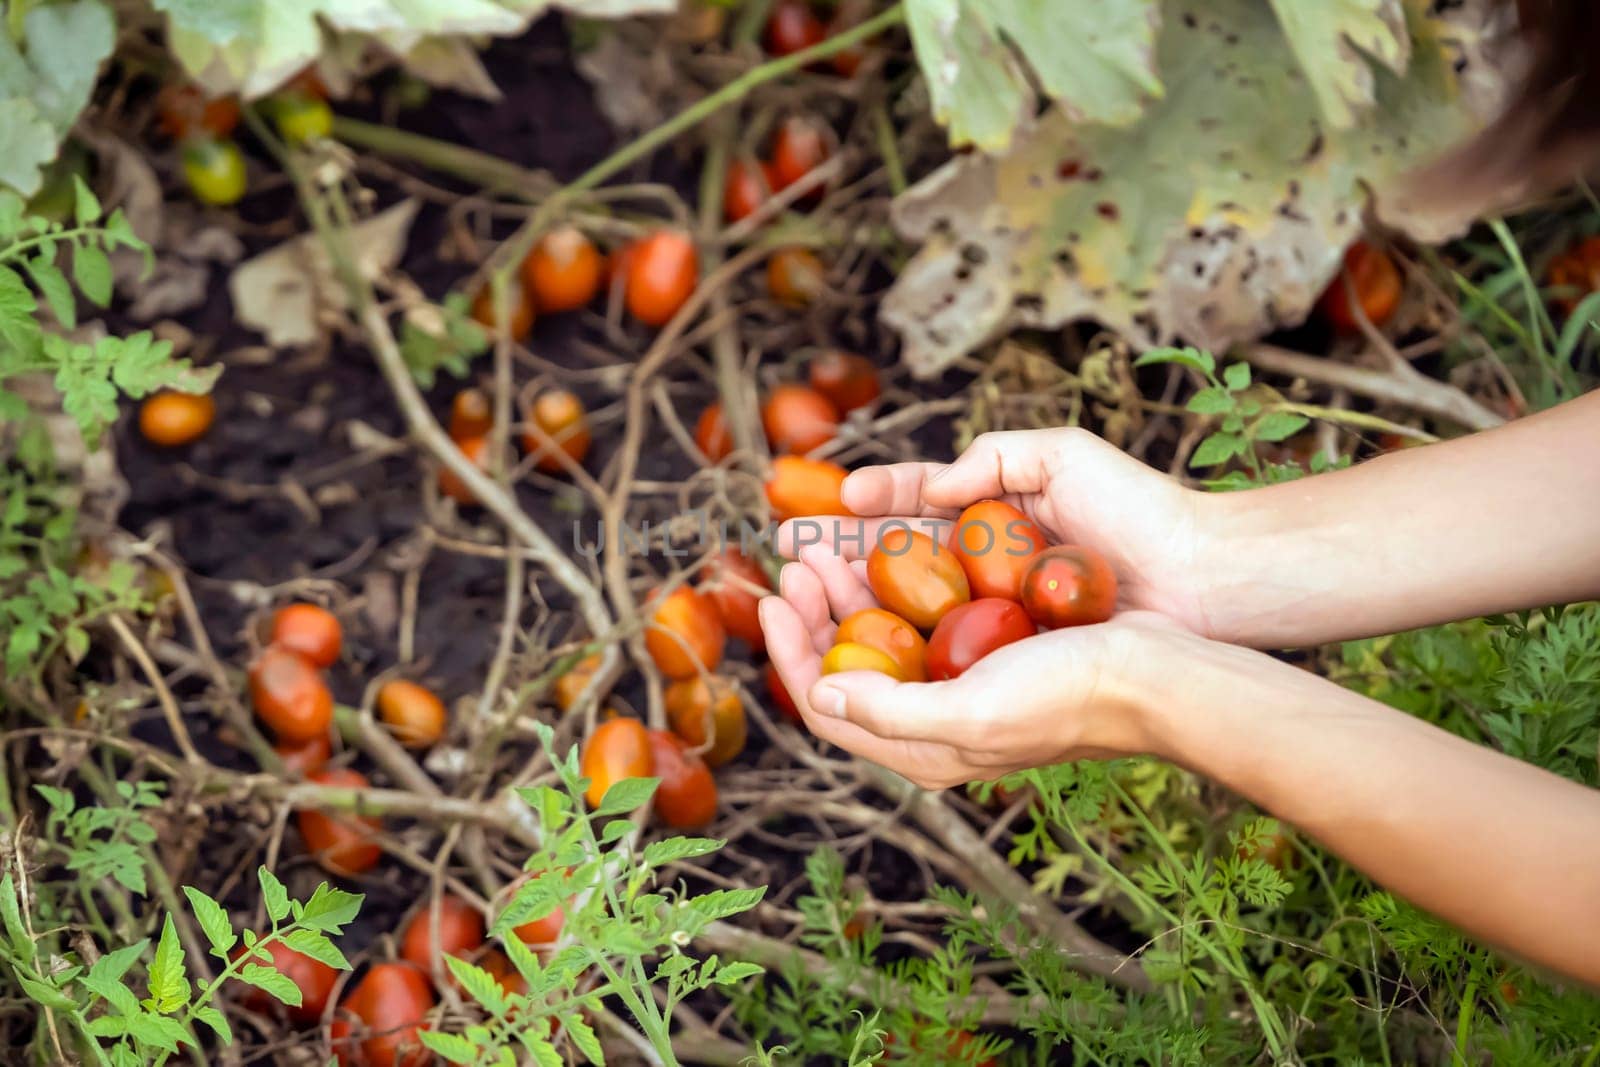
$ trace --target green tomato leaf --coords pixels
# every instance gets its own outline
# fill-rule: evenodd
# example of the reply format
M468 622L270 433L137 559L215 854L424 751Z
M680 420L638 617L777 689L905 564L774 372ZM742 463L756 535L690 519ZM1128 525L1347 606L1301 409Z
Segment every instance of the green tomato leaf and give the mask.
M302 991L292 980L273 967L251 962L244 965L237 973L239 979L247 984L261 989L288 1006L299 1006L302 1002Z
M336 969L345 970L351 969L349 962L340 950L322 933L313 929L299 928L291 930L282 937L283 942L292 949Z
M1295 435L1305 428L1310 421L1307 417L1293 412L1278 411L1268 413L1255 423L1251 431L1255 440L1265 442L1279 442Z
M1234 363L1225 368L1223 374L1223 380L1227 389L1232 392L1238 392L1248 388L1251 382L1251 370L1249 365L1245 363Z
M650 843L645 847L642 858L645 866L652 867L660 867L672 863L714 853L723 847L724 842L716 839L684 837L677 837Z
M341 928L356 917L364 897L331 887L327 882L320 884L305 905L299 920L306 926L331 934L342 933Z
M22 971L15 971L15 977L26 995L40 1006L59 1011L73 1011L78 1007L73 1000L53 985L37 979Z
M206 1025L214 1032L224 1045L232 1044L233 1037L231 1028L224 1015L216 1008L208 1004L197 1008L194 1013L195 1018Z
M3 923L14 956L24 965L31 965L35 955L35 944L22 919L18 891L12 876L8 873L0 882L0 919Z
M416 1034L424 1046L451 1063L460 1064L473 1064L478 1062L478 1047L465 1037L460 1035L432 1030L421 1030Z
M631 812L641 807L651 799L659 783L658 778L628 778L613 783L606 793L599 807L594 814L594 818L599 818Z
M1215 415L1233 411L1236 403L1226 388L1217 386L1210 386L1196 393L1189 401L1186 406L1188 410L1197 414Z
M1201 442L1190 458L1189 466L1197 468L1216 465L1222 463L1243 452L1248 446L1244 439L1236 435L1225 433L1214 433Z
M156 1009L163 1014L169 1014L187 1006L191 995L191 989L186 972L186 962L181 944L178 938L172 917L169 913L165 918L153 961L148 974L149 993Z
M265 866L259 866L258 871L258 879L262 892L263 901L270 921L276 924L286 917L289 911L289 900L286 888L280 880Z
M211 945L213 953L224 959L237 942L237 936L226 912L213 898L190 886L183 886L182 890L188 898L203 933Z
M471 998L496 1018L503 1017L508 1009L506 997L496 978L484 969L453 956L446 956L444 961L451 974Z

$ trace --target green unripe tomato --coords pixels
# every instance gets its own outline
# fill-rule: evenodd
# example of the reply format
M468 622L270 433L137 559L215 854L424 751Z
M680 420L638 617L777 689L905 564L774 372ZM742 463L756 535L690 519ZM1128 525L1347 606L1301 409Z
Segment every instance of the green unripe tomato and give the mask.
M230 140L205 139L191 142L184 147L182 158L182 171L195 196L204 203L215 206L228 206L240 200L246 191L247 177L245 161L237 145Z
M325 101L297 93L291 93L279 97L273 101L272 116L279 134L288 144L298 145L329 136L332 130L333 114L329 106Z

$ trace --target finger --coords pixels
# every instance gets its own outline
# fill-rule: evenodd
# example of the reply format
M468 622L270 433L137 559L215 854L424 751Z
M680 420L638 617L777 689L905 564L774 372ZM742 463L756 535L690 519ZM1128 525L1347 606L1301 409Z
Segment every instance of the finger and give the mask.
M947 745L885 740L845 720L812 715L806 721L813 735L854 755L889 769L926 789L941 789L973 780L981 773L964 763L954 749Z
M806 695L821 673L820 655L814 648L808 627L793 603L786 597L764 597L758 604L758 614L773 666L803 715L807 714Z
M928 480L922 490L923 499L932 507L958 508L982 500L1010 494L1029 494L1041 492L1049 480L1051 457L1064 443L1081 432L1070 428L986 433L979 436L956 461Z
M968 742L974 720L968 699L957 694L955 682L905 683L873 671L849 671L824 677L810 692L809 699L817 715L844 719L885 740L920 741L961 746Z
M942 508L930 508L922 490L926 481L945 469L945 464L909 462L884 466L866 467L851 473L843 484L841 499L853 513L865 517L898 515L916 517L931 515L948 518L954 517L954 513Z
M804 563L790 563L780 573L779 584L781 598L792 607L805 633L804 645L815 649L819 656L831 646L836 628L831 618L827 595L820 578Z
M848 560L865 559L879 543L886 529L906 529L925 534L944 544L950 543L956 530L953 519L940 516L897 516L866 519L841 519L789 520L778 529L776 547L780 554L792 559L809 547L818 546L826 548Z
M842 620L858 611L877 606L877 602L867 585L852 569L849 561L831 550L814 545L801 551L801 562L808 566L819 580L827 598L833 619Z

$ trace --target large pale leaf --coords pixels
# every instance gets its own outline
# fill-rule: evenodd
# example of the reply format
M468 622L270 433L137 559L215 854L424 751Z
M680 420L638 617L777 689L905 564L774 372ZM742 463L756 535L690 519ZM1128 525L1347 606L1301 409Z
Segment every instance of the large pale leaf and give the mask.
M1160 33L1157 65L1168 90L1136 124L1120 127L1083 125L1058 109L1050 110L1001 156L960 156L900 197L894 220L903 235L924 242L883 305L883 319L903 334L905 360L924 376L1014 326L1051 327L1091 318L1145 344L1178 337L1217 348L1300 320L1335 269L1343 247L1360 227L1366 188L1379 194L1411 165L1439 150L1479 121L1465 104L1458 79L1481 72L1452 70L1463 49L1449 47L1440 25L1417 25L1413 60L1403 78L1381 67L1372 70L1376 104L1347 129L1331 128L1270 6L1255 0L1211 0L1198 17L1170 17Z
M111 53L115 39L115 23L110 9L98 0L73 0L29 9L24 17L21 43L0 31L0 181L28 196L37 191L41 181L40 166L54 159L60 142L87 103L101 64Z
M1375 80L1372 67L1363 54L1379 61L1398 74L1405 71L1411 48L1401 0L1271 0L1277 17L1328 122L1338 128L1348 127L1374 102Z

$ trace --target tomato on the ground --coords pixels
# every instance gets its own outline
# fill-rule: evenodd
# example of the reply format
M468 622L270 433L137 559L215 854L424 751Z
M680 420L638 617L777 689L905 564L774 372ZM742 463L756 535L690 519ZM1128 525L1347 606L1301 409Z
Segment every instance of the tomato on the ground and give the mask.
M506 954L498 948L492 948L475 961L476 965L494 977L503 994L509 997L523 995L528 991L527 983Z
M536 318L536 311L533 303L522 286L517 284L510 284L505 287L506 318L510 339L520 342L526 340L530 333ZM492 335L498 331L498 320L495 304L493 286L486 284L476 293L471 306L471 317Z
M728 222L736 222L754 213L771 197L772 189L768 174L768 167L763 163L750 158L741 156L730 161L727 167L724 188L724 215Z
M880 395L881 387L877 368L863 356L837 349L828 349L813 357L809 365L809 382L812 388L829 399L842 414L870 404Z
M700 756L712 769L724 765L739 755L747 741L747 725L743 703L733 683L723 676L713 675L708 678L698 676L673 682L666 690L665 702L669 723L674 733L695 749L711 744Z
M804 385L786 384L772 390L762 408L762 423L770 444L776 452L800 454L809 452L830 441L838 430L839 414L832 402L819 392Z
M873 671L885 674L899 681L910 681L901 672L901 666L895 657L873 646L855 642L834 643L822 659L821 671L823 675L852 671Z
M661 781L652 801L655 814L668 826L680 830L701 829L715 819L717 808L717 788L709 769L700 758L689 751L682 740L671 732L651 730L648 735L654 766L653 774Z
M601 255L591 240L578 228L568 225L557 228L543 236L523 264L523 279L540 312L556 312L574 310L586 306L599 291L602 273Z
M308 850L324 869L336 875L355 876L375 867L382 854L375 837L382 824L377 817L342 813L331 813L309 808L297 811L297 823ZM340 768L323 770L308 776L309 782L336 788L362 791L372 788L366 776L354 770Z
M242 115L237 99L231 96L209 97L197 86L190 84L168 84L157 93L156 104L159 126L164 134L175 141L185 141L195 137L226 138L235 130Z
M985 656L1006 645L1036 635L1037 627L1022 606L1014 600L991 597L984 597L953 608L940 620L928 642L927 651L928 677L936 681L956 678Z
M882 608L870 608L855 612L840 622L834 638L835 644L856 643L878 649L897 663L896 676L905 681L919 682L927 680L926 654L928 645L917 629L904 619Z
M270 633L270 644L298 653L316 667L329 668L337 662L342 646L342 626L333 614L320 606L308 603L293 603L283 607L274 615Z
M1562 291L1556 295L1554 302L1563 312L1570 315L1583 299L1600 288L1600 236L1592 236L1557 256L1551 263L1547 272L1548 284Z
M851 514L842 502L842 486L848 473L844 468L834 462L791 455L781 455L774 458L771 465L771 474L765 486L765 494L776 518L784 520L802 517L827 516L847 516Z
M1347 277L1362 312L1374 327L1382 327L1400 306L1405 284L1398 268L1387 252L1359 239L1346 250L1341 270L1319 300L1318 308L1326 320L1341 334L1355 335L1361 332L1355 311L1355 306L1346 290Z
M322 1015L340 973L332 966L296 951L280 941L273 941L250 952L248 962L276 970L296 986L301 993L301 1003L297 1006L284 1004L266 991L236 980L231 984L236 988L239 1000L252 1011L269 1014L281 1005L291 1018L302 1023L318 1020ZM241 946L233 954L235 959L249 951ZM260 951L270 956L270 963L259 958Z
M775 189L781 190L793 185L826 161L831 153L829 138L825 127L815 120L801 116L794 116L785 120L780 126L774 138L771 156L772 175ZM807 194L808 198L820 197L821 189Z
M558 939L564 926L565 916L565 907L558 905L546 915L528 921L513 928L512 933L526 945L541 952L550 950ZM512 886L511 897L515 895L516 889L533 875L526 875Z
M213 206L229 206L241 200L247 189L247 170L244 158L237 145L230 140L203 138L190 141L184 146L181 156L181 168L187 182L197 198L203 203Z
M702 571L700 591L712 600L728 634L744 642L756 651L765 651L765 642L759 619L759 599L773 590L763 568L737 548L728 546Z
M164 391L150 396L141 403L139 415L140 434L150 443L163 447L180 447L191 443L203 436L213 424L216 410L215 402L211 395Z
M602 660L601 653L593 653L580 660L567 671L556 678L553 684L553 694L558 707L563 711L571 710L600 667Z
M769 662L765 665L763 674L766 687L774 705L785 718L796 724L803 724L803 718L794 699L783 682L775 666Z
M825 292L827 287L825 268L819 258L808 249L801 247L789 247L776 250L768 258L766 276L769 295L780 304L794 308L807 306Z
M323 769L332 755L332 747L330 737L325 733L317 738L301 743L287 743L281 742L274 746L274 750L283 762L285 771L291 774L306 777Z
M590 806L597 808L612 785L626 779L652 776L654 772L652 752L646 729L636 718L618 717L600 723L585 743L581 754L580 771L590 782L585 795Z
M922 630L932 630L947 611L970 600L970 586L959 561L949 547L939 544L926 535L901 526L891 526L880 530L877 544L868 556L867 567L868 584L881 605Z
M486 436L492 427L493 414L490 399L483 391L475 387L461 389L453 399L449 424L449 435L457 442L467 439Z
M626 264L626 305L629 312L643 324L661 327L674 317L692 295L698 283L699 264L696 247L688 234L675 230L659 230L636 243L628 250Z
M770 11L764 33L764 42L768 52L779 57L790 55L821 43L826 35L825 26L804 0L778 0Z
M659 601L644 635L646 648L659 670L669 679L680 679L694 676L701 671L712 671L722 662L726 639L726 633L714 601L688 586L680 586Z
M1097 623L1107 621L1114 612L1117 594L1117 580L1112 568L1099 552L1086 546L1056 546L1042 552L1030 563L1023 576L1021 591L1022 604L1034 621L1048 629Z
M713 402L703 411L696 424L694 435L696 445L713 464L719 462L733 451L733 441L723 413L721 402Z
M528 413L528 422L549 437L557 448L575 463L581 463L587 454L592 438L585 407L576 394L564 389L551 389L538 394ZM540 455L535 466L546 473L562 473L565 469L557 455L547 449L539 434L530 428L523 436L523 446L527 453Z
M330 136L333 126L333 112L325 100L292 90L274 98L269 109L275 126L280 136L291 145L301 145Z
M418 1039L417 1032L429 1028L423 1019L436 1002L430 982L420 969L408 962L387 962L374 964L340 1005L340 1015L329 1030L342 1066L356 1067L427 1067L435 1058ZM359 1056L355 1046L359 1041Z
M974 598L995 597L1019 600L1022 575L1034 556L1049 545L1045 535L1022 511L1003 501L987 500L969 506L958 516L951 547L967 576Z
M441 467L439 473L439 492L465 506L476 506L478 502L475 495L463 480L447 467ZM487 436L462 438L456 441L457 447L468 461L480 470L487 472L489 468L490 447Z
M292 744L307 743L326 736L332 722L333 702L331 693L317 667L299 654L273 645L262 652L250 669L249 678L250 694L256 713L280 741Z
M431 898L411 918L402 931L399 942L399 957L432 974L432 959L435 945L440 958L440 966L444 967L443 956L466 957L484 945L486 927L483 914L466 901L452 894L443 894L438 899L438 913L437 938L433 934L433 908Z
M410 748L426 748L438 742L445 734L448 723L448 713L443 701L426 687L408 680L394 679L385 683L377 693L376 704L380 719L403 746Z

